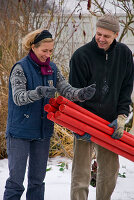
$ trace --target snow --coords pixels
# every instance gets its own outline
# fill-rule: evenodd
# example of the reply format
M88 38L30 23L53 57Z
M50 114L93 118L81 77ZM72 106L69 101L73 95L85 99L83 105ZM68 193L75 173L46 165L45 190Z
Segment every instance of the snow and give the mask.
M70 194L71 176L71 172L72 160L69 159L64 157L57 157L55 158L49 158L47 168L50 169L46 174L45 182L46 186L45 191L45 200L69 200L70 198ZM125 174L126 178L118 177L117 183L116 187L112 196L112 200L134 200L134 162L130 161L129 160L125 158L120 156L120 173L121 175ZM2 200L3 196L6 179L8 178L8 163L7 159L2 159L4 160L0 160L0 200ZM90 199L95 200L95 190L97 190L93 187L91 185L89 189L90 191L88 199L89 200ZM63 170L64 171L60 171L60 166L63 162L66 165L62 168ZM25 178L24 185L26 189L27 181L27 175ZM21 200L25 200L25 192L24 192Z

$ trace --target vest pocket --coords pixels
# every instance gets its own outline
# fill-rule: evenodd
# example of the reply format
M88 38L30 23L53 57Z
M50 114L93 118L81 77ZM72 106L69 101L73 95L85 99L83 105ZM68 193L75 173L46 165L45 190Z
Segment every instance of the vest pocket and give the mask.
M30 117L30 113L31 113L29 105L25 105L27 106L23 106L23 109L21 105L21 107L16 107L18 108L14 109L12 117L12 126L15 125L19 124L17 125L20 126L20 125L25 123Z

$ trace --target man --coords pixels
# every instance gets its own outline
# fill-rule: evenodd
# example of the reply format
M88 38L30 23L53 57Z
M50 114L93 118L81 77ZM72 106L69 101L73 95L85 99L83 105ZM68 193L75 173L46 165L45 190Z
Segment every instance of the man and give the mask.
M78 88L85 87L93 83L96 83L96 92L92 99L77 104L103 118L111 123L109 126L115 128L112 138L118 139L122 137L126 118L129 113L129 106L131 102L131 94L133 86L133 66L132 53L127 46L116 41L119 33L119 20L113 15L107 14L101 17L100 17L96 25L96 33L92 41L86 44L75 51L70 61L70 70L69 81L72 86ZM79 136L75 133L74 146L74 155L72 169L71 194L71 200L88 200L88 190L90 182L90 172L93 148L95 145L97 161L97 172L96 195L96 200L110 200L116 184L119 168L119 162L118 155L98 145L89 142L91 136L87 134L83 136Z

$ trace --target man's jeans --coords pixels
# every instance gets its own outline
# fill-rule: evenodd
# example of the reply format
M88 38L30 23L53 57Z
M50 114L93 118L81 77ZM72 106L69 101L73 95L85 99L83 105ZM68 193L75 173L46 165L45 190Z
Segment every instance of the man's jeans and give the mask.
M44 200L44 183L43 183L45 176L48 157L49 151L50 141L49 139L45 140L31 140L17 139L12 137L8 137L7 140L8 166L9 164L9 177L6 182L5 190L3 200L20 200L21 197L24 190L24 188L23 184L26 168L27 161L29 156L28 173L28 186L26 194L26 200Z

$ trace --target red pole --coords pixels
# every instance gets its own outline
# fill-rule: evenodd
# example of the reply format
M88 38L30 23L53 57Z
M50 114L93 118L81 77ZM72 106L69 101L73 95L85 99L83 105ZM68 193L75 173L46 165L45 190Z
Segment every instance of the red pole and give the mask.
M56 99L54 98L50 98L49 100L49 104L56 108L60 107L59 106L59 104L58 104Z
M72 102L69 100L61 96L58 96L57 99L57 103L60 104L64 104L69 106L70 107L75 109L76 110L77 110L82 113L96 120L105 124L106 125L110 124L111 123L107 121L91 112ZM134 139L134 135L131 134L125 131L124 130L124 134L125 134ZM108 128L110 128L109 126Z
M44 110L47 112L56 112L58 109L50 105L51 104L47 104L44 106Z
M129 153L125 152L117 147L115 147L99 139L94 137L93 135L91 138L91 141L111 151L124 157L134 162L134 156L130 155ZM47 114L47 118L52 121L67 128L80 135L84 135L84 132L72 126L71 125L61 121L62 120L59 120L54 117L54 113L51 112Z
M114 140L116 139L110 138L112 137L100 131L95 129L95 128L90 127L90 126L71 117L64 114L59 111L58 110L55 114L55 118L65 122L68 122L68 124L73 124L73 126L77 128L78 126L79 128L79 129L90 134L92 136L94 136L100 139L104 138L103 139L104 141L125 151L132 155L134 155L134 148L119 140Z
M75 127L74 127L71 125L67 123L57 119L54 117L54 113L53 112L49 112L47 115L47 118L52 121L67 128L68 129L80 135L84 135L84 132L80 130Z
M103 123L108 124L108 122L102 118L87 110L76 104L65 98L61 96L58 96L57 99L57 103L60 104L65 104L72 108L74 108L76 110L80 111L80 112L89 116Z
M59 107L59 109L61 112L70 116L93 127L110 135L112 135L114 131L114 129L109 127L103 123L102 123L99 121L95 120L95 119L88 116L80 112L79 111L72 108L67 105L61 104ZM130 137L124 133L122 138L120 140L134 147L134 139Z
M134 156L129 154L129 153L126 152L120 149L119 148L109 144L103 141L98 139L99 138L92 137L94 138L90 137L92 138L92 142L93 142L111 151L124 157L134 162Z
M125 134L131 138L134 139L134 135L131 134L125 131L124 130L124 134Z

